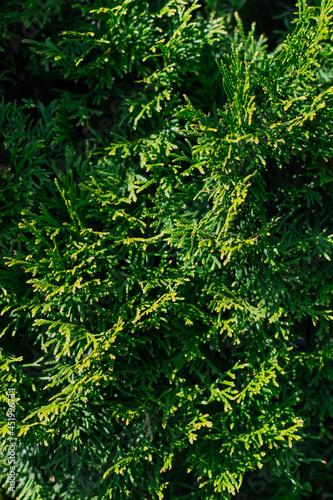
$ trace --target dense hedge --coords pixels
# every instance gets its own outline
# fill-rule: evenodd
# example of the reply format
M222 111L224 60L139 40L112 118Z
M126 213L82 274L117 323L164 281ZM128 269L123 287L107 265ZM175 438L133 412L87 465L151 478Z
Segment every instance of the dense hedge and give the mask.
M1 252L1 461L0 480L4 490L13 498L41 500L76 499L268 499L333 498L332 298L333 198L332 0L307 5L303 0L294 9L286 4L282 13L271 8L266 38L250 25L252 11L261 31L265 29L264 2L187 1L85 0L73 5L67 0L48 2L18 0L0 8L3 63L0 74ZM16 474L15 495L8 478L11 470ZM15 405L7 399L15 393Z

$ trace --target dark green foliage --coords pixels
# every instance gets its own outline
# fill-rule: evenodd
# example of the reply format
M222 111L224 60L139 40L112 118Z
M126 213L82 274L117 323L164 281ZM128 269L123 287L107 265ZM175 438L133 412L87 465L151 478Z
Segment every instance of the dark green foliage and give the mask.
M251 2L171 1L150 2L99 0L71 4L61 0L51 3L32 1L4 7L0 18L4 57L1 79L0 129L1 137L1 339L1 483L7 492L8 406L7 389L16 388L16 498L40 500L51 499L276 499L321 498L332 493L332 318L333 179L332 0L323 1L317 8L300 1L293 24L286 22L283 42L278 44L276 29L258 37L253 26L247 30ZM291 19L288 5L282 17Z

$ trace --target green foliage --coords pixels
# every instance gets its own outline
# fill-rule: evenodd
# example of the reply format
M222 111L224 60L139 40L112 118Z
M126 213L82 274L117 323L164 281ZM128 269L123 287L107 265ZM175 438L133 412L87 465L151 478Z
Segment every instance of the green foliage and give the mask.
M131 0L97 0L78 4L26 2L5 9L1 19L6 70L0 74L3 97L0 108L1 156L1 346L1 483L7 492L9 430L7 389L16 388L16 497L20 499L205 499L254 498L253 479L266 487L254 492L257 499L301 498L309 494L320 495L329 488L332 444L332 275L333 221L332 0L323 0L319 8L299 2L293 30L272 52L267 50L267 38L255 34L255 26L247 33L239 15L207 1L202 8L196 1L138 2ZM36 86L30 93L11 88L20 58L26 57L20 80ZM36 27L34 35L17 39L19 21Z

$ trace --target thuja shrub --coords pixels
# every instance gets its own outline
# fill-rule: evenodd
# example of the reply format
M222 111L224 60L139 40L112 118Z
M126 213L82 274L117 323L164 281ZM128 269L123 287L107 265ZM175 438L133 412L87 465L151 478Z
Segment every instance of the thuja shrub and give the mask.
M238 14L194 1L149 2L98 0L76 4L28 2L5 8L2 18L5 70L1 73L3 98L0 106L1 158L1 398L1 485L10 496L22 499L247 499L318 498L329 493L332 462L332 277L333 219L332 0L315 7L299 2L291 33L270 53L264 36L255 35L255 26L247 33ZM24 60L20 86L16 84L17 62Z

